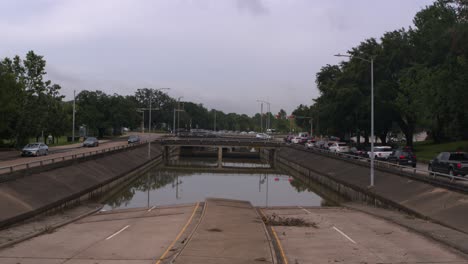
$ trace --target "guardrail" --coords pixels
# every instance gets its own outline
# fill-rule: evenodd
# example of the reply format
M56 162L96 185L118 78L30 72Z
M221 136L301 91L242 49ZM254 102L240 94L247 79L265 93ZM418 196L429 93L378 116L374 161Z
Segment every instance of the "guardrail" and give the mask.
M392 170L401 174L411 175L415 178L421 178L431 182L437 181L447 187L451 187L459 190L468 191L467 186L468 178L442 173L421 169L400 165L382 160L375 159L374 164L375 168L385 169ZM291 144L286 144L295 149L301 150L307 152L319 153L323 155L332 157L348 161L353 161L365 163L370 163L370 158L344 153L334 152L325 149L315 148L307 148L303 145ZM463 183L457 182L454 180L463 181ZM450 186L447 185L447 180L450 184ZM460 185L464 188L459 188Z
M92 156L108 152L113 152L119 150L130 148L140 145L148 143L147 139L146 141L141 141L138 143L134 143L126 145L122 145L103 149L92 151L58 157L46 159L36 160L9 166L0 167L0 176L3 174L9 174L20 171L43 166L54 164L65 161L73 160L81 158L86 157ZM1 176L0 181L1 183Z
M249 138L247 139L233 138L229 139L223 138L172 138L168 139L160 139L159 142L163 145L185 145L183 144L192 145L200 145L205 146L214 145L237 146L248 146L253 145L251 146L272 147L279 147L283 145L283 142L276 142L271 140L253 139Z

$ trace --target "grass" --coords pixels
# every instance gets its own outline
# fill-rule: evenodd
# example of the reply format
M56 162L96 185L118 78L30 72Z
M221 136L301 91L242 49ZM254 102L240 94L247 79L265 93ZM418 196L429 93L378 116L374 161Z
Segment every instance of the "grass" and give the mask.
M468 141L459 141L451 142L436 144L431 141L425 141L421 142L414 142L414 151L419 160L428 162L436 156L441 152L449 151L447 152L456 151L468 151Z

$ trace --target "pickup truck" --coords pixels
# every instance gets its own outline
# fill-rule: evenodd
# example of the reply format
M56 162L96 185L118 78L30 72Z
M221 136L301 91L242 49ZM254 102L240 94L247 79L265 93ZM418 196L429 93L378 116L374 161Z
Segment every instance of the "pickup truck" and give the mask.
M393 152L392 147L388 146L375 146L374 149L374 159L381 159L386 160L390 155ZM371 151L368 151L367 153L369 158L371 158Z
M454 176L460 175L463 176L468 175L468 154L465 152L442 152L438 156L429 162L428 169L430 171L444 173Z

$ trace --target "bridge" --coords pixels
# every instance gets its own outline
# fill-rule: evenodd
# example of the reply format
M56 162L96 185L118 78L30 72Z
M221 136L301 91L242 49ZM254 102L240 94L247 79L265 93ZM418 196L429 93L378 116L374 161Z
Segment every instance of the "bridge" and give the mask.
M179 138L167 138L158 140L163 147L163 159L167 165L169 161L169 154L170 150L169 147L204 147L217 148L218 154L218 168L222 168L223 152L223 148L243 147L250 148L255 148L259 150L264 149L269 149L268 153L269 157L270 165L274 168L276 157L276 150L283 146L283 143L270 140L265 140L250 138Z
M160 139L161 145L166 146L182 146L205 147L209 146L218 147L238 147L261 148L277 148L282 147L283 143L275 141L269 140L265 140L250 138L168 138L166 139Z

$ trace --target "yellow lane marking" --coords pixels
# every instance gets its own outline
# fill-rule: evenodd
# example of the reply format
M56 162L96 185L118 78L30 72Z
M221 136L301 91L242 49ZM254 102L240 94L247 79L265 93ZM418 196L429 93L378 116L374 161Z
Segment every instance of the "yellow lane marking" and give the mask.
M191 222L199 206L199 203L197 203L193 211L191 216L185 225L182 229L177 236L166 250L161 256L155 264L160 264L162 260L163 260L174 245L175 244Z
M288 261L286 257L281 243L273 226L270 226L270 227L275 238L277 244L280 251L281 256L284 264L288 264ZM266 218L265 214L263 212L261 208L260 210L261 214Z

